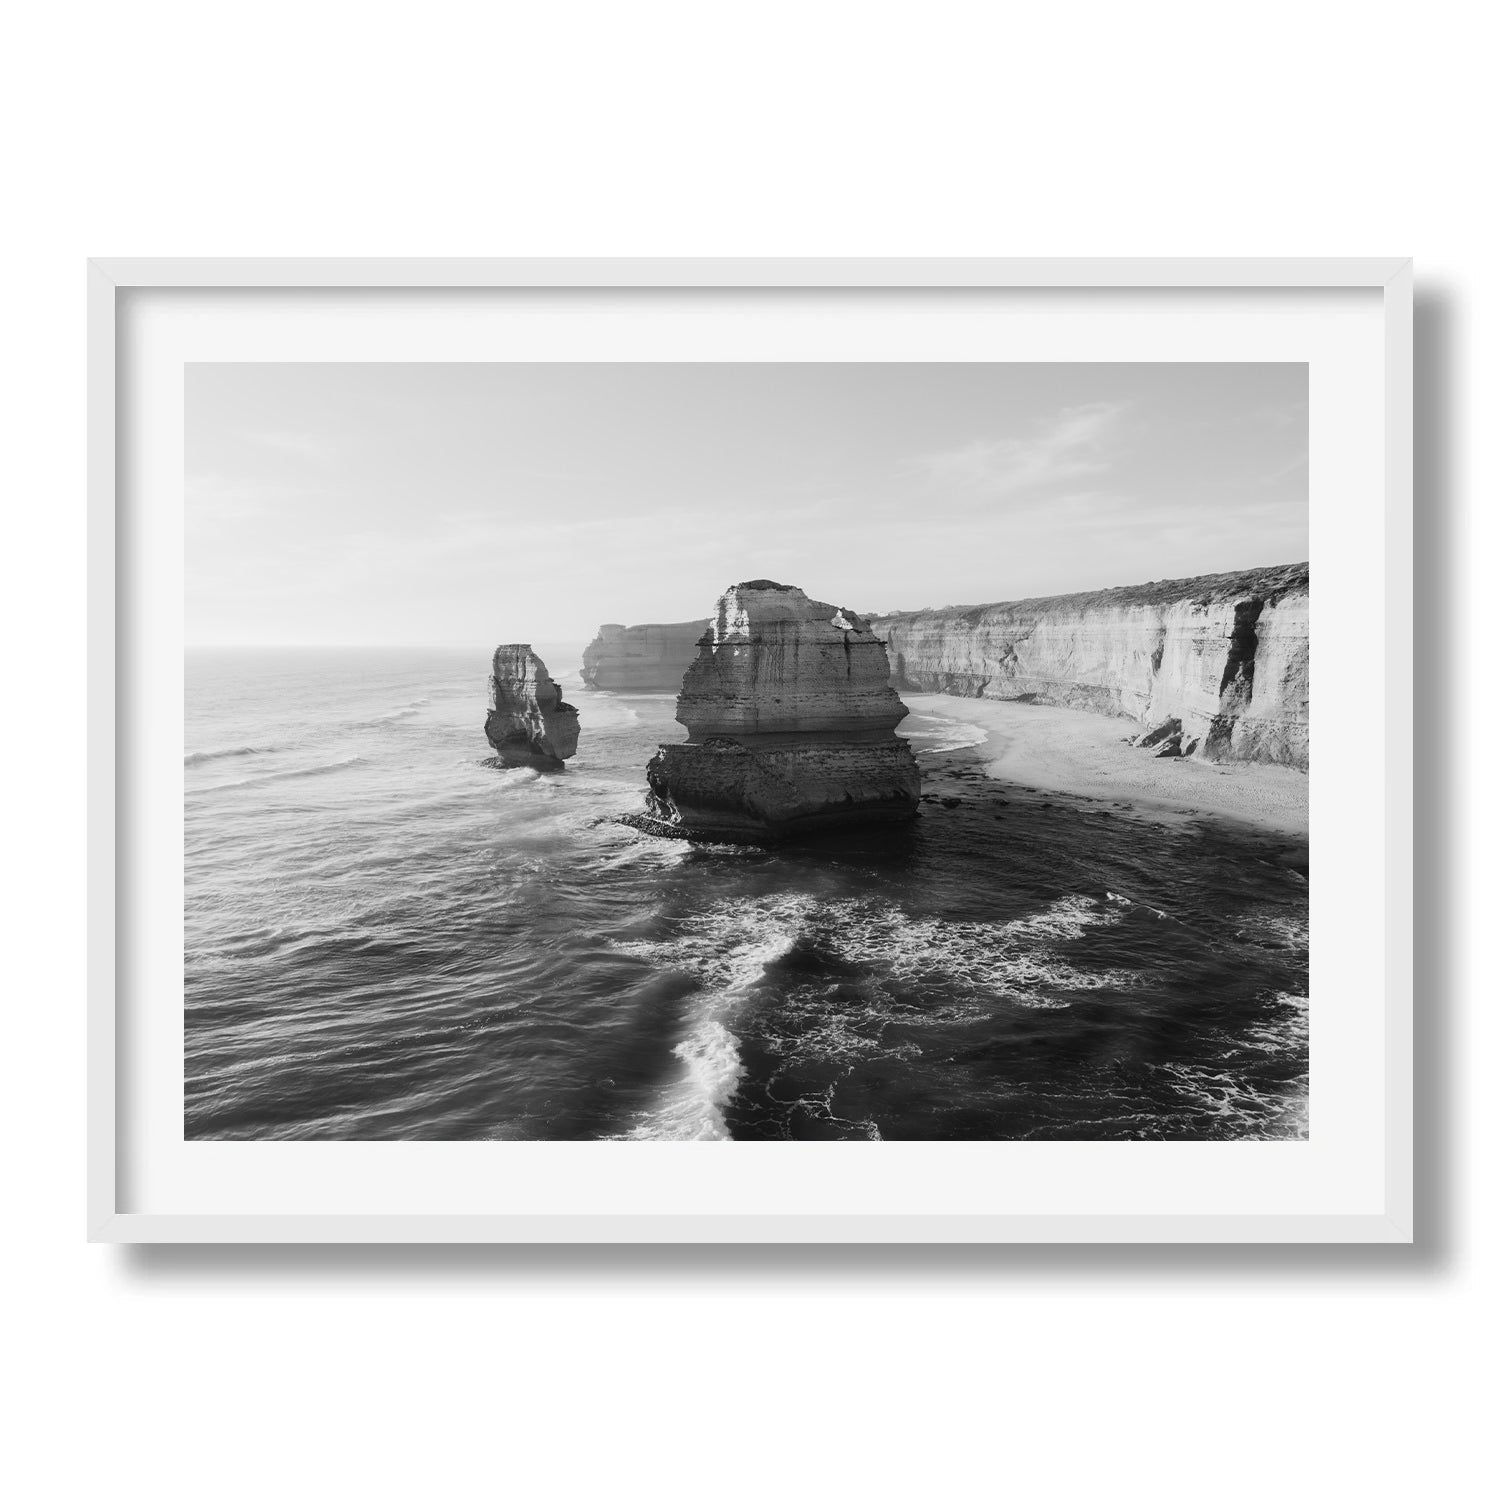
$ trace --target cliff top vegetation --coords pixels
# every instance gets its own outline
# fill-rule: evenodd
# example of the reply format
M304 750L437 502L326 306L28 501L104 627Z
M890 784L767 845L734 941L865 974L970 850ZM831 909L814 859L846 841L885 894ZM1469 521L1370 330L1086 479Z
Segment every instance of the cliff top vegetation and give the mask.
M944 615L978 624L984 617L1004 612L1043 612L1063 608L1071 610L1110 609L1190 603L1205 607L1226 600L1258 599L1272 605L1287 595L1308 592L1310 584L1310 565L1306 562L1265 568L1176 579L1158 580L1088 592L1027 598L979 605L955 605L883 613L875 617L884 622L924 615Z

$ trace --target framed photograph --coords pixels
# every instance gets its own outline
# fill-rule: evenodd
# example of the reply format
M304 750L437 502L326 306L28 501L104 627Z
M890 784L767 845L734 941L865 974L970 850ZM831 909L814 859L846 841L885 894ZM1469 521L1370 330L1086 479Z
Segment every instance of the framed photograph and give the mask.
M1410 262L1378 260L98 261L90 263L90 1237L110 1241L1411 1241L1412 390Z

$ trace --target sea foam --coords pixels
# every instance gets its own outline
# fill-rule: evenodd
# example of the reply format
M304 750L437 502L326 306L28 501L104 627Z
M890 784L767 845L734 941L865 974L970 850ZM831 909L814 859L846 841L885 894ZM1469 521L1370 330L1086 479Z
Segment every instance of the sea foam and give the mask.
M917 1012L926 1020L974 1021L1001 1003L1023 1009L1067 1007L1066 993L1130 988L1140 980L1128 971L1081 971L1057 952L1094 927L1114 925L1123 915L1118 908L1082 895L1064 896L1032 915L1001 923L954 922L936 918L913 918L876 901L821 900L808 893L722 903L682 920L668 939L616 941L615 950L647 960L652 966L694 974L702 984L685 1034L673 1050L680 1066L659 1107L629 1134L636 1139L730 1139L725 1112L744 1075L740 1035L754 1032L770 1051L854 1062L862 1056L915 1054L910 1041L886 1048L880 1036L889 1024ZM826 982L784 985L778 999L779 1021L766 1031L754 1014L754 992L774 965L805 941L863 977L866 989L856 1015L846 1015L828 1002ZM947 999L924 1004L918 991L940 987ZM799 1022L791 1032L782 1023L789 1018Z
M658 1107L626 1135L631 1139L680 1140L726 1140L732 1138L724 1113L745 1072L733 1023L755 987L765 979L768 965L789 952L797 940L813 898L793 896L754 903L743 909L704 914L685 922L678 936L663 943L622 941L614 945L620 951L697 973L704 982L685 1035L672 1050L679 1066Z
M919 753L942 753L983 744L988 738L987 732L981 725L936 714L914 712L897 732L902 737L912 742L912 749Z

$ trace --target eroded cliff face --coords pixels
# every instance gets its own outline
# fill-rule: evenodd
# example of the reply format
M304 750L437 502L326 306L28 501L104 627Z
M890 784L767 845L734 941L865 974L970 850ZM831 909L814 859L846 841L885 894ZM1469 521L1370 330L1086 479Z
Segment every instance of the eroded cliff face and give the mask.
M562 770L564 761L575 754L579 736L579 719L577 709L563 702L560 688L551 678L544 663L527 644L500 645L494 653L485 734L503 764L510 766L526 765L549 770Z
M887 652L865 622L851 611L810 599L801 589L756 579L726 590L682 682L676 718L688 729L688 743L662 746L647 768L647 817L639 825L691 836L769 841L832 826L910 819L917 811L921 778L908 744L893 732L907 711L891 685Z
M586 685L602 689L630 692L679 691L686 670L697 654L698 642L711 621L706 619L677 623L630 626L603 624L583 654L581 675Z
M1309 567L1297 565L968 608L955 607L871 617L871 628L886 642L897 685L912 690L991 698L1028 698L1132 718L1149 734L1164 728L1159 744L1199 758L1268 761L1307 769L1309 754Z

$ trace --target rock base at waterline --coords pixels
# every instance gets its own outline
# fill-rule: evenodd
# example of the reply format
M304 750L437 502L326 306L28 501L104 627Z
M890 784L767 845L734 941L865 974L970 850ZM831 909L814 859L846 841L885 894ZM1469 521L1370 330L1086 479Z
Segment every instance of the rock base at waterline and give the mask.
M908 743L892 736L873 743L835 743L801 740L792 743L747 745L727 739L662 747L648 765L646 812L626 820L645 831L713 841L772 843L837 828L909 821L918 812L921 776Z

